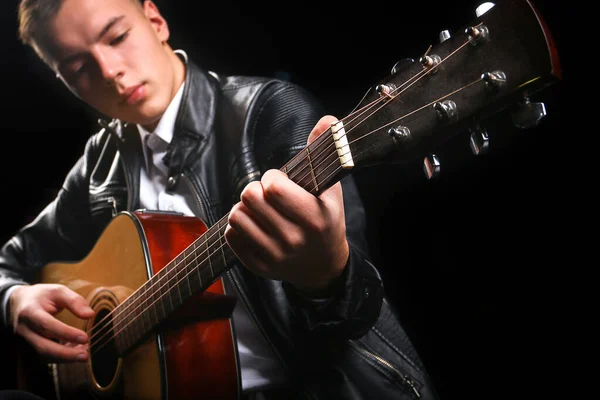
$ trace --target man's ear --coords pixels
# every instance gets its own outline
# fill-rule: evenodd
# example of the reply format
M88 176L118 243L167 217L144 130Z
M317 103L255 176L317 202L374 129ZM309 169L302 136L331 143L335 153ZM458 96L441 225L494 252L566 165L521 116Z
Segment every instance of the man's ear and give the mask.
M154 29L160 41L163 43L167 42L170 36L169 28L166 20L160 13L157 6L150 0L145 0L142 6L144 14Z

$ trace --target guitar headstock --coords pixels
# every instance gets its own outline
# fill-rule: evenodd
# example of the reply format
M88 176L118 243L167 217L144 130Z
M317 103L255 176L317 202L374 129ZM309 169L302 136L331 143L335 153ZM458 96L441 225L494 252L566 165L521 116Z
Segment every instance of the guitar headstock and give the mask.
M434 176L438 166L435 157L429 157L432 150L458 133L469 132L471 147L474 153L485 152L489 143L484 121L501 111L510 109L516 126L523 128L534 127L545 114L544 104L529 101L531 96L561 79L561 69L556 49L550 32L542 16L529 0L501 0L495 3L484 3L478 10L477 18L454 32L443 31L440 35L440 42L427 48L418 58L402 60L393 67L391 74L372 87L352 113L342 119L343 125L331 127L335 139L337 130L347 136L340 147L349 154L340 157L346 169L385 163L407 162L420 158L425 159L424 170L429 177Z

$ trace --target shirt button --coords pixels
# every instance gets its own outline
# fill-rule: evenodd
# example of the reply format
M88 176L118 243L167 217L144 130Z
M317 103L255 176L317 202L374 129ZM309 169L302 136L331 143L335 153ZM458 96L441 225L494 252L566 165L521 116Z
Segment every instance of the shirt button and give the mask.
M179 178L179 176L171 176L168 178L167 185L167 190L170 191L174 190L177 185Z

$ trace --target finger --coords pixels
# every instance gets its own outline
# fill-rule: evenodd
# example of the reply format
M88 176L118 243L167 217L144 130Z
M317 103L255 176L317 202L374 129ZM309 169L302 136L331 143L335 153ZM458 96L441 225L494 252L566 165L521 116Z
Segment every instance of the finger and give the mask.
M309 135L307 142L310 144L326 130L328 129L334 124L339 121L335 116L329 115L325 115L319 120ZM332 197L336 202L341 193L341 183L336 183L326 190L317 194L321 200L326 201L331 201Z
M72 312L76 316L83 319L91 318L95 313L93 309L89 305L86 299L74 291L62 285L58 290L55 291L52 299L59 308L65 308Z
M232 209L228 217L228 223L235 231L240 238L234 245L240 245L245 248L251 248L258 252L262 253L268 259L276 258L280 252L276 243L265 231L263 227L255 220L250 216L248 211L243 203L237 203ZM232 245L232 249L235 250Z
M250 244L245 236L236 231L230 224L226 228L224 235L230 247L244 266L254 273L263 276L267 271L267 263L256 249L256 247Z
M332 124L338 121L338 119L331 115L326 115L321 118L313 128L308 138L307 143L311 143L326 130L330 128Z
M271 206L265 197L262 184L256 181L247 185L241 193L241 201L243 205L252 215L253 218L265 229L267 234L278 237L284 237L292 234L297 229L293 223Z
M68 325L44 311L40 310L30 318L26 320L27 324L37 332L43 336L49 338L56 339L60 341L68 341L82 344L88 342L88 335L83 331Z
M68 362L85 361L90 357L87 349L80 346L67 346L53 341L40 335L25 325L21 325L18 329L18 333L24 337L37 351L41 356L53 362Z
M287 218L294 223L304 227L311 226L313 218L320 214L322 206L317 197L302 188L286 177L286 175L280 171L274 169L266 171L261 180L265 198L272 207Z

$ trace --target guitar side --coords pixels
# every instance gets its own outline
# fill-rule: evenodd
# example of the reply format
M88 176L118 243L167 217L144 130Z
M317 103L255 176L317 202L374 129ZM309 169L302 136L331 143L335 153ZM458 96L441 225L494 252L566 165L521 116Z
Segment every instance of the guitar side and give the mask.
M207 320L201 307L212 307L215 302L209 295L224 295L224 288L220 278L203 293L199 293L180 307L159 329L122 357L100 355L110 352L110 345L102 348L109 331L99 327L107 315L120 313L114 309L131 295L191 243L208 229L198 218L156 213L121 213L111 221L88 256L77 263L50 263L43 268L39 278L39 283L57 283L65 285L88 300L96 315L88 321L81 320L65 309L55 316L66 324L86 331L90 337L90 360L84 363L50 364L48 370L54 397L64 399L74 398L173 399L188 398L203 392L210 397L235 399L239 397L239 380L234 338L229 317ZM27 371L20 378L22 388L39 393L39 377L27 377ZM136 319L136 310L128 310L127 320Z

